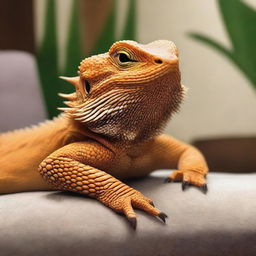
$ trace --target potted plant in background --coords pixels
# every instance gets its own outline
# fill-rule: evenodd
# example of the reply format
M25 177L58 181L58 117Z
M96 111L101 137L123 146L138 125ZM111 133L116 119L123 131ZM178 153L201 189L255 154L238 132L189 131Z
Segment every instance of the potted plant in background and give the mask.
M256 11L241 1L237 0L230 1L224 0L218 0L219 9L221 13L224 25L228 34L231 44L231 49L226 48L216 41L206 36L196 33L191 33L190 36L194 39L207 45L219 52L237 66L250 82L256 91ZM230 170L235 172L248 171L248 172L256 170L256 136L254 137L241 137L231 138L209 139L195 141L194 145L198 147L204 154L208 162L211 169L222 171Z
M67 30L67 37L64 52L64 64L62 69L58 63L59 51L57 22L56 1L52 0L47 0L43 27L44 31L40 44L37 50L37 61L40 80L44 99L46 106L48 117L52 118L60 113L57 107L64 106L61 99L58 95L59 92L68 93L72 93L72 87L69 88L63 80L59 79L59 75L62 74L65 76L74 76L77 72L77 66L81 60L92 55L108 51L109 47L116 41L128 39L132 40L136 40L136 0L128 0L127 11L124 22L119 35L116 35L117 19L117 0L80 1L75 0L71 0L70 18ZM98 24L95 23L95 13L97 13Z

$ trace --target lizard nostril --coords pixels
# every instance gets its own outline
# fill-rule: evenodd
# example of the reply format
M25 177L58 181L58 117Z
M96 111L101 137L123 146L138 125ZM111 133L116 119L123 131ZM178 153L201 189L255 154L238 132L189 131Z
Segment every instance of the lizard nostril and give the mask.
M155 63L160 64L164 63L163 62L161 59L157 59L156 58Z

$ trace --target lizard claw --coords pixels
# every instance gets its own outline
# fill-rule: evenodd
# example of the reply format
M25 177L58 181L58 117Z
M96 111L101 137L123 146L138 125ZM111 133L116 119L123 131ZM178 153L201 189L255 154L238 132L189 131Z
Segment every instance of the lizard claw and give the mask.
M137 219L134 217L130 217L132 218L128 218L128 220L131 226L134 230L136 230L137 224Z
M164 222L167 215L161 212L159 209L155 208L152 200L146 197L138 191L135 190L127 186L127 189L134 192L133 193L129 195L125 194L120 196L116 193L115 195L112 190L108 190L104 191L106 193L102 193L98 199L100 201L116 211L124 214L127 218L130 224L133 229L136 229L137 223L136 215L134 209L135 208L142 210L149 214L153 216L158 217ZM113 196L113 193L115 197L115 200L112 200Z
M165 180L164 178L164 183L169 183L173 182L173 179L169 177L168 176Z
M190 182L184 181L182 183L182 188L183 192L186 188L188 188L190 184L188 183Z
M166 220L165 219L169 217L164 213L162 212L161 213L160 212L158 216L165 224L166 222Z
M183 192L185 190L191 185L198 187L205 195L207 193L208 189L205 178L205 175L196 171L186 170L176 170L172 172L166 180L166 182L175 181L173 182L178 181L182 182L182 188Z
M207 184L204 184L200 187L204 194L205 192L205 195L208 191L208 187Z
M154 207L155 207L155 205L151 200L150 204Z

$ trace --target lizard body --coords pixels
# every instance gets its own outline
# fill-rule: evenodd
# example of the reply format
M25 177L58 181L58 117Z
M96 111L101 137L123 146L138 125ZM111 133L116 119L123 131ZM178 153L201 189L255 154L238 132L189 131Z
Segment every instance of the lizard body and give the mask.
M108 52L87 58L80 63L78 77L63 78L75 86L75 92L67 95L59 94L69 101L64 102L69 108L61 108L64 112L52 121L47 121L35 127L2 134L0 136L0 162L1 166L0 177L0 193L8 193L24 191L57 189L76 192L88 195L97 199L114 210L125 214L133 227L136 227L136 217L133 207L139 208L165 221L166 215L152 205L152 201L137 191L120 181L126 178L144 176L154 170L163 168L178 169L170 174L167 180L182 181L183 190L187 185L192 184L207 189L205 179L208 169L207 165L201 153L195 148L166 135L159 135L162 129L173 113L177 111L183 97L184 89L181 83L177 48L171 41L159 40L146 45L131 41L122 41L114 43Z

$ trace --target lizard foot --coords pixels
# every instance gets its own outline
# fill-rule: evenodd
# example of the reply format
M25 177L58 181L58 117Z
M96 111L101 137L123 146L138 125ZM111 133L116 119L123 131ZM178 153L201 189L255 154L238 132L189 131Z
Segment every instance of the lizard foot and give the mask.
M208 189L204 175L196 171L192 171L184 170L186 171L179 170L175 170L166 178L165 182L173 182L171 181L177 182L181 181L182 183L182 189L183 191L191 185L197 186L198 187L205 193L207 193Z
M91 197L95 198L107 206L118 212L126 215L132 227L135 229L137 221L133 207L140 209L152 215L160 218L164 223L167 216L155 207L152 200L146 197L138 191L123 183L109 174L93 167L78 162L70 158L51 156L44 160L39 167L39 171L47 182L56 189L64 191L69 191L88 195Z
M139 209L143 210L151 215L158 217L165 223L165 219L167 218L167 215L158 209L153 206L154 205L151 199L149 199L139 192L134 189L130 188L132 190L128 192L129 193L123 195L119 195L111 193L105 193L98 198L98 200L102 202L106 205L114 210L114 211L125 214L133 229L136 229L137 221L136 215L134 211L133 207Z

